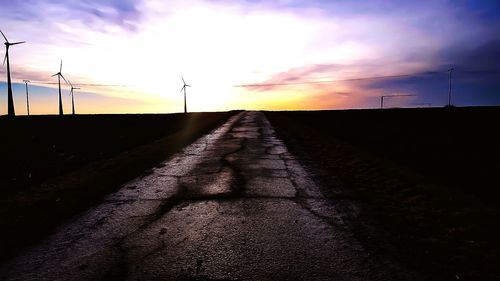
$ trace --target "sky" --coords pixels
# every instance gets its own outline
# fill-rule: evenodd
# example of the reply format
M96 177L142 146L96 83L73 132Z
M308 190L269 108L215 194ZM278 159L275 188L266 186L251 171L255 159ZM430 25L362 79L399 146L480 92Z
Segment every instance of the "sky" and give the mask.
M280 110L310 110L379 107L381 95L411 95L384 99L387 107L411 107L444 106L448 99L448 69L453 67L453 105L500 105L500 0L452 0L416 1L280 0L274 1L252 0L86 0L28 0L22 1L0 0L0 28L11 42L24 41L28 43L11 46L9 51L16 113L26 114L25 78L29 80L31 114L56 114L58 109L57 79L50 76L58 71L59 65L63 59L63 76L82 89L75 92L77 113L166 113L183 111L182 76L191 86L187 91L188 111L222 111L235 109ZM0 69L0 114L7 114L6 67ZM63 102L65 112L70 112L71 104L68 86L63 83Z

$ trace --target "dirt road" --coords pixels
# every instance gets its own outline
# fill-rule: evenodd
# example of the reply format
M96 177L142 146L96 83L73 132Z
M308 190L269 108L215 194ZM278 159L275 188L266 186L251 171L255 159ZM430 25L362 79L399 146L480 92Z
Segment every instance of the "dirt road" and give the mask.
M334 200L325 197L295 156L289 153L263 114L258 112L244 112L233 117L216 130L200 139L146 175L127 184L118 192L109 196L100 204L60 228L43 242L5 264L0 270L0 280L153 280L357 280L416 280L415 275L379 258L373 258L353 236L344 222L342 213L336 207Z

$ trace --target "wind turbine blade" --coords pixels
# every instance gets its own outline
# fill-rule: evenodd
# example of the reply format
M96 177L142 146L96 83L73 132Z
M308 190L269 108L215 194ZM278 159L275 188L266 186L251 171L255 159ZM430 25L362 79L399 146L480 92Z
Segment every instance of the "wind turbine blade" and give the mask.
M59 74L63 79L66 83L67 85L68 83L68 82L64 77L62 74Z
M185 88L185 86L183 86L180 91L181 93Z
M6 52L3 62L3 64L4 66L7 58L7 53Z
M184 85L187 87L191 87L191 85Z
M68 82L72 89L73 87L73 86L70 80L68 80L67 84Z
M59 73L57 73L51 76L52 77L57 76Z
M21 41L23 42L19 42L11 43L11 45L14 45L26 43L26 41Z
M181 75L181 78L185 86L186 83L183 77Z
M61 59L60 68L60 74L62 71L62 61Z
M6 37L2 31L0 29L0 32L4 38L7 43L8 41Z

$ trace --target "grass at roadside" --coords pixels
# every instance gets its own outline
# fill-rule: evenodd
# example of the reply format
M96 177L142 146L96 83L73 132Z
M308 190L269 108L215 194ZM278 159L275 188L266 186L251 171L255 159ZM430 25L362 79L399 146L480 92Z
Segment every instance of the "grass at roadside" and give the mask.
M10 119L0 117L0 129L3 135L0 141L1 163L0 179L2 183L0 213L1 244L0 261L10 257L22 248L42 238L58 224L99 201L104 196L114 191L127 181L133 179L159 163L183 147L222 123L234 112L158 115L95 115L73 116L38 116Z
M393 258L412 268L425 273L431 280L498 280L499 275L498 238L499 234L497 201L498 197L498 182L493 171L498 163L498 145L491 127L500 110L496 108L457 108L452 111L443 109L421 110L366 110L307 112L266 112L268 117L280 136L293 152L307 157L317 170L317 178L327 188L334 186L339 189L333 196L333 200L347 200L361 207L361 213L351 220L350 224L356 235L375 255L389 252ZM473 178L485 175L474 183ZM451 144L447 142L450 137L455 142ZM441 168L442 174L434 175ZM457 184L457 178L465 181ZM475 184L468 187L464 182ZM458 155L452 154L459 148ZM449 164L448 168L439 165ZM488 159L494 161L490 165Z

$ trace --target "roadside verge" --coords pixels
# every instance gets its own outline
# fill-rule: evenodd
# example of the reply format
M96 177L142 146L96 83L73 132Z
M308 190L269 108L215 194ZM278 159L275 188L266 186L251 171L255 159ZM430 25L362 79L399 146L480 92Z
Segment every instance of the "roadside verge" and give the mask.
M408 168L334 137L326 128L322 130L315 128L314 123L291 117L287 112L265 112L268 118L278 134L292 152L306 159L316 178L336 202L348 201L360 207L360 212L354 215L348 223L356 236L373 255L386 255L424 274L431 280L496 280L499 275L497 264L500 262L497 254L499 229L497 222L498 210L481 202L476 198L451 187L438 184Z
M47 180L39 185L33 186L16 194L2 198L0 206L0 216L1 242L0 262L12 256L24 247L32 244L44 237L59 224L95 204L106 195L116 190L124 183L139 176L160 163L179 150L224 122L237 112L214 113L209 116L194 114L193 120L184 128L166 135L156 140L127 150L110 157L89 163L77 169Z

